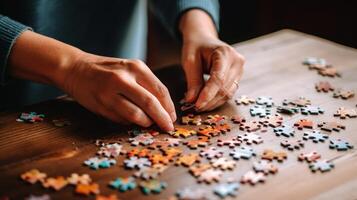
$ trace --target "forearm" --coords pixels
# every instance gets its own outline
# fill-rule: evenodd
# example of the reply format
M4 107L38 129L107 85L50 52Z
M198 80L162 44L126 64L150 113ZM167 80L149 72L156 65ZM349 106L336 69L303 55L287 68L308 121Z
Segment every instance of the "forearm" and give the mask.
M31 31L26 31L21 34L14 45L11 50L8 64L10 75L17 78L30 80L42 83L55 85L59 87L65 80L65 72L75 61L81 53L79 49L56 40L36 33Z
M188 11L182 15L182 16L179 23L179 29L183 37L183 39L196 35L203 35L217 38L218 34L216 28L212 19L206 12L198 9L193 9L189 11Z

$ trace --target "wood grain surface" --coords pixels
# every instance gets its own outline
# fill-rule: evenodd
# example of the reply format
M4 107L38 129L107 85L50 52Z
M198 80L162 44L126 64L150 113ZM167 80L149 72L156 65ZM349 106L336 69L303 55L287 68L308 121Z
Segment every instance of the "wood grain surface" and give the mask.
M82 165L83 161L95 154L97 147L93 144L96 139L107 141L127 140L128 136L126 131L133 127L125 127L111 123L92 114L82 108L74 102L61 99L50 101L27 107L0 113L0 195L6 195L14 199L22 199L30 194L50 194L53 199L88 199L73 193L74 189L71 185L58 192L42 188L40 184L29 185L19 179L20 174L32 168L37 168L51 176L63 175L68 176L73 172L90 174L93 180L100 184L101 194L115 193L122 199L166 199L174 194L176 190L186 187L199 187L207 189L207 198L218 199L211 190L215 184L198 184L195 178L190 175L187 168L172 166L161 175L159 179L168 182L168 188L158 195L143 195L138 188L125 193L121 193L111 189L106 185L119 176L130 176L134 170L124 170L122 166L123 155L118 160L118 164L112 168L95 171ZM304 117L315 121L315 127L318 122L336 120L346 125L346 130L330 134L330 138L342 138L357 146L357 118L341 120L332 115L339 107L356 108L357 97L348 100L336 99L332 97L332 93L317 93L314 87L315 83L322 80L329 80L334 86L357 91L357 50L343 46L312 36L289 30L284 30L269 35L234 45L237 50L247 58L244 75L240 83L240 88L235 97L244 94L254 97L263 96L272 96L276 104L280 104L283 100L303 96L312 100L312 104L321 106L325 110L325 114L317 116L284 116L285 122L291 124ZM357 148L343 152L329 149L328 142L315 144L308 140L301 151L288 152L288 160L278 165L280 171L275 175L268 176L266 182L255 186L241 185L237 199L312 199L316 200L331 199L357 199ZM257 132L265 139L262 144L252 146L258 153L257 157L252 160L238 160L236 170L224 172L223 180L232 177L238 180L246 172L251 169L253 160L258 160L261 152L265 149L283 150L279 143L286 138L276 137L271 128L265 133ZM172 66L156 72L159 77L168 87L175 102L179 101L185 90L184 76L179 66ZM323 173L312 173L309 169L307 164L297 161L297 155L301 152L306 152L316 150L321 153L323 158L334 162L335 168L331 172ZM329 78L321 76L300 63L308 56L324 57L342 73L341 78ZM254 118L249 115L249 106L237 106L232 100L218 110L202 114L203 118L208 114L223 114L229 116L236 114L243 115L250 120ZM20 123L15 121L20 112L33 111L46 114L45 122L32 124ZM67 118L72 122L71 126L59 128L52 125L51 119ZM243 133L233 124L233 129L227 136ZM304 131L297 130L295 138L301 138ZM227 156L230 149L223 147ZM184 151L189 152L188 148L183 146ZM163 134L157 137L167 137ZM125 145L127 149L132 147Z

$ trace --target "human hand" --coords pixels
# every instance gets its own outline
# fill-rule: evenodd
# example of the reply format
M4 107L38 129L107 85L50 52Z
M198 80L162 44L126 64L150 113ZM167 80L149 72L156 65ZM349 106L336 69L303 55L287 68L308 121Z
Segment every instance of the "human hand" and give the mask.
M238 87L238 82L243 74L244 57L241 55L233 48L219 39L215 30L212 20L205 12L198 10L193 10L187 12L181 19L180 24L180 28L183 37L182 58L183 69L184 69L187 81L187 92L185 98L185 102L195 102L195 105L198 111L210 111L224 104L228 99L232 98ZM210 76L206 83L203 78L203 74L209 74Z
M144 63L139 60L122 59L98 56L86 53L83 53L77 60L75 64L66 71L64 82L60 87L76 99L82 105L93 112L103 116L115 122L122 123L133 123L145 127L149 127L154 122L162 129L166 131L173 130L173 123L176 119L175 109L168 90Z

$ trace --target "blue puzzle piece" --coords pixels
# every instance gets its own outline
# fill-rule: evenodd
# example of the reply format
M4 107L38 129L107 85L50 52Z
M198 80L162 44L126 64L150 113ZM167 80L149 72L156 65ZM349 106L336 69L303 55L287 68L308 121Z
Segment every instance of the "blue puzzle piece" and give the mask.
M92 157L85 161L84 160L84 164L88 166L92 169L94 169L96 170L100 168L109 168L111 166L116 164L116 160L107 158L104 158Z
M236 183L225 183L221 184L217 185L219 186L214 187L214 193L219 196L219 197L224 198L227 196L230 196L235 197L237 195L237 191L240 187L240 184Z
M250 108L250 113L253 117L256 116L262 117L266 117L266 116L271 114L271 109L260 105L255 105L255 106Z
M330 143L329 147L332 149L335 149L339 151L345 151L349 149L352 149L353 147L353 145L349 144L349 142L341 140L342 139L333 139L329 141L331 142Z
M112 187L119 190L119 191L123 192L134 189L137 186L134 178L132 177L129 177L125 178L118 178L108 184Z
M310 168L312 172L316 172L318 170L322 172L326 172L331 170L334 166L334 164L326 160L321 160L323 161L318 161L310 164L309 167Z
M264 105L268 107L272 107L274 104L273 99L272 101L272 97L260 96L262 97L259 97L257 98L256 103L259 105Z
M320 142L324 142L329 136L325 134L324 134L317 130L313 130L312 132L308 131L304 133L303 138L305 140L309 140L310 138L313 142L317 143Z
M254 156L256 156L256 154L254 150L252 149L254 148L246 147L241 147L237 149L234 149L234 150L230 152L230 154L234 159L239 160L241 158L245 159L249 159Z
M276 136L280 136L282 135L286 137L291 137L289 136L293 137L295 133L295 131L293 127L286 124L284 124L281 126L273 129L276 135Z

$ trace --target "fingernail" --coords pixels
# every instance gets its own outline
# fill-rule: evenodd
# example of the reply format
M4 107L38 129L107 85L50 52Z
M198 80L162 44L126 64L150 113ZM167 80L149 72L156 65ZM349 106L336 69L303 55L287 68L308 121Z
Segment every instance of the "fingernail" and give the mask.
M174 129L173 123L171 121L167 127L167 130L165 131L173 131Z
M173 122L175 122L177 118L177 117L175 112L171 112L170 115L171 118Z

